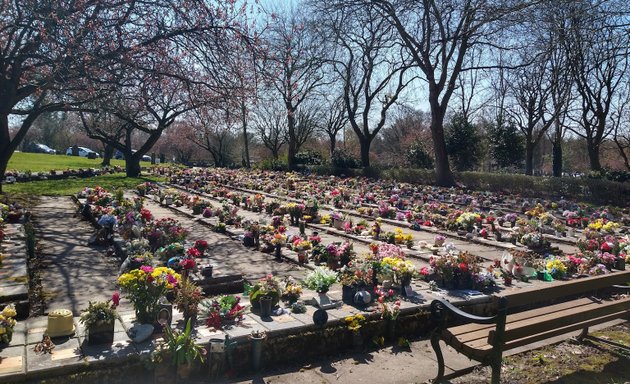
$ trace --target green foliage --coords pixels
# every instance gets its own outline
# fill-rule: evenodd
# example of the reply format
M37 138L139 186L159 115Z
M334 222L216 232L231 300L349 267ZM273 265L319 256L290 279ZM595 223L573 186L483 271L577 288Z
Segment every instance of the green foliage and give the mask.
M525 149L523 137L519 133L515 125L511 123L507 125L488 124L487 129L489 144L489 149L493 159L498 168L511 168L513 167L520 168L524 159Z
M204 348L194 342L194 339L191 335L191 325L189 319L183 332L176 330L172 330L167 325L164 329L164 344L156 351L159 356L153 361L162 362L170 355L171 359L171 364L176 367L185 364L191 364L197 361L203 364L206 352Z
M619 182L626 182L630 181L630 172L626 171L610 170L603 169L599 171L592 171L586 176L591 179L598 179L614 181Z
M101 163L102 159L92 159L76 156L67 156L64 154L54 155L48 154L15 152L9 161L7 169L23 172L29 171L34 172L47 172L51 170L59 170L96 168L101 168ZM124 167L125 165L125 160L112 160L110 165Z
M296 154L295 158L296 164L313 165L321 165L323 162L323 156L319 152L307 150Z
M87 329L91 329L95 327L98 322L109 322L114 320L119 317L114 306L111 305L111 301L109 299L108 301L98 302L92 303L90 300L88 308L81 313L80 320L81 323L84 324Z
M466 120L462 114L455 114L446 128L445 136L447 151L456 170L461 171L473 170L478 164L481 157L481 139L476 126Z
M164 180L164 178L154 177L149 177L129 178L123 173L117 173L98 176L87 178L73 178L61 180L49 180L26 182L3 185L3 190L8 193L12 194L43 195L74 195L78 190L82 190L85 187L92 187L101 186L109 190L118 188L129 189L134 189L139 183L149 181L155 182Z
M255 168L263 170L284 171L288 171L288 167L287 162L279 159L278 160L270 159L267 159L263 160L255 166Z
M335 149L331 157L331 166L339 168L356 168L360 166L360 161L351 155L350 153L343 149Z
M414 141L411 146L407 149L406 156L407 163L411 166L417 168L428 169L432 169L434 166L432 157L428 153L425 146L422 142L418 141Z

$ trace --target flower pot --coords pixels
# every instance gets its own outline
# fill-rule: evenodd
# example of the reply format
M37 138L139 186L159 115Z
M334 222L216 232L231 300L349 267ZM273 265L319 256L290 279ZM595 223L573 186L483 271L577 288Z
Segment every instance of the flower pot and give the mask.
M396 341L396 320L390 319L389 318L386 322L386 327L387 339L392 342Z
M617 257L616 260L614 267L615 269L620 270L624 270L626 269L625 264L625 259L622 257Z
M299 264L308 264L308 258L306 252L298 252L298 260Z
M159 364L154 367L154 383L174 383L176 379L176 370L171 365L167 364Z
M272 312L273 302L273 298L265 296L260 298L259 304L260 308L260 316L261 318L270 317Z
M109 344L113 343L114 334L114 330L115 320L109 321L98 321L95 325L88 329L87 328L86 337L87 343L90 345L105 344Z
M207 265L209 266L204 266L201 271L202 276L209 278L212 278L213 272L213 266L211 265Z

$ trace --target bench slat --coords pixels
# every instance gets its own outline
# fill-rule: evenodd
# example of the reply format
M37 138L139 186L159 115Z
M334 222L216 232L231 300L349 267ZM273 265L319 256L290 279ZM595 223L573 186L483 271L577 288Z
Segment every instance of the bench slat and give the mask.
M575 295L605 288L615 285L622 285L630 282L630 270L626 270L612 273L600 276L596 276L551 284L541 288L536 286L521 289L516 292L512 291L503 295L508 301L508 308L513 308L537 302L549 300L553 300L567 296Z
M630 313L626 310L610 314L593 319L573 324L546 332L540 333L519 339L513 340L505 344L504 345L503 350L508 350L516 348L553 337L579 330L595 325L604 323L618 319L625 319L630 320Z
M608 313L613 313L630 310L630 298L627 298L609 301L604 301L600 303L594 302L589 304L585 304L578 307L566 309L531 319L526 319L508 324L506 324L506 329L504 335L505 342L525 337L528 335L549 331L555 328L568 326L573 323L585 321L606 315ZM496 331L493 330L489 332L488 339L491 343Z
M597 300L593 298L583 298L562 303L551 306L547 306L527 311L520 312L510 315L508 315L506 320L507 324L523 320L545 315L569 308L574 308L582 305L594 303ZM472 323L449 328L449 332L463 342L470 341L481 337L485 339L488 335L488 332L495 329L496 324L481 324Z

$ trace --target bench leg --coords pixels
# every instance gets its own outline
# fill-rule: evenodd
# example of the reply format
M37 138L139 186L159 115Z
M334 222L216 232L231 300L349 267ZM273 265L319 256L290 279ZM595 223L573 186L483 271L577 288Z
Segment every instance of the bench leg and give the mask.
M582 341L588 334L589 329L588 327L584 327L581 332L576 338L578 341Z
M491 364L491 371L492 369L491 378L491 383L494 384L500 384L501 366L501 359L499 356L499 359L493 359L493 361Z
M437 329L432 333L431 340L431 344L435 352L438 364L438 372L433 382L438 383L443 380L445 367L444 364L444 360L439 342L440 342L440 338L441 330Z

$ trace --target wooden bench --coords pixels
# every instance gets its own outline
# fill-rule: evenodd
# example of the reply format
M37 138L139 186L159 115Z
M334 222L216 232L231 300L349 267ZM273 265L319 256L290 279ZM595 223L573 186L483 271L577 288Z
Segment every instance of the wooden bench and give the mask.
M434 300L431 304L432 319L438 323L431 336L431 343L438 359L438 373L435 381L439 382L444 379L444 360L440 347L440 339L468 357L492 368L492 383L499 383L503 352L578 330L582 330L582 335L586 335L589 327L618 319L628 319L630 312L630 297L622 297L614 299L600 299L593 296L600 290L612 287L619 288L630 288L622 285L630 282L630 271L621 271L600 276L583 278L537 288L531 287L518 290L496 297L497 311L494 316L486 317L472 315L457 308L444 299ZM465 322L463 325L447 326L447 318L454 316ZM457 376L464 372L454 372L449 378Z

